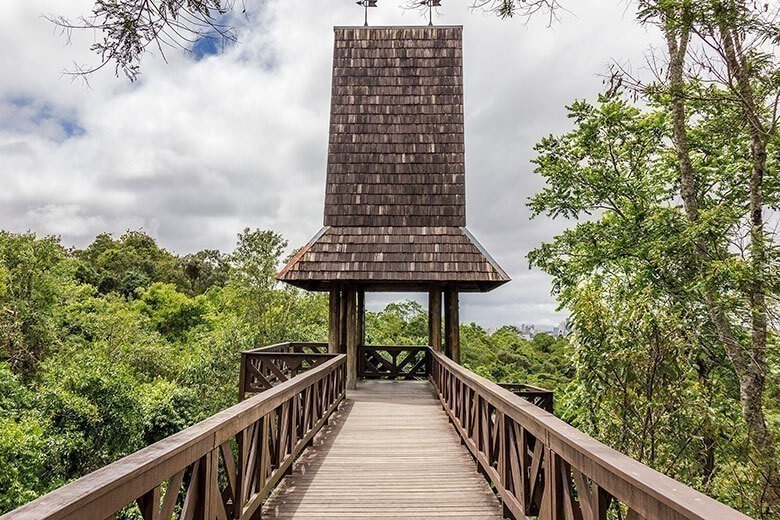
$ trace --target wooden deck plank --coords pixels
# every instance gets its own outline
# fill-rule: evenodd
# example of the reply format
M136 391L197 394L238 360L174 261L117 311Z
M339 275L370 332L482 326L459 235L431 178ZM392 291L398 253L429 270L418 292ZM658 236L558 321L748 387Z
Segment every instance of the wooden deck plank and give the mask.
M427 382L409 381L360 381L357 390L348 392L346 400L311 448L295 464L293 474L287 477L273 493L263 508L263 517L280 519L353 518L457 518L502 519L501 505L484 479L476 471L476 466L451 425Z

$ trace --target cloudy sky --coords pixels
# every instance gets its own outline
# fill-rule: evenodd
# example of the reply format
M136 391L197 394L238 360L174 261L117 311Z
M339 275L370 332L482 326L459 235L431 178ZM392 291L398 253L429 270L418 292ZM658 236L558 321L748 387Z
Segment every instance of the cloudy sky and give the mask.
M98 35L86 32L72 34L71 44L41 15L58 14L74 17L91 11L91 0L7 0L0 3L0 197L0 229L61 235L64 244L84 247L100 232L122 233L125 229L144 229L168 249L182 254L206 248L233 249L236 234L245 227L274 229L289 239L292 248L304 244L321 226L325 179L333 26L362 24L362 10L351 0L247 0L247 16L238 23L239 44L199 58L176 51L167 52L168 64L155 54L144 57L142 78L133 84L105 69L91 78L89 87L61 74L73 64L95 65L97 58L87 49ZM641 70L642 58L657 35L638 26L628 1L579 0L569 2L573 12L549 28L543 18L526 25L520 20L505 21L468 9L465 0L447 0L435 23L464 25L464 52L467 206L469 228L513 278L511 283L489 294L464 295L461 319L491 326L507 323L555 324L563 318L550 294L549 277L528 267L527 252L567 224L530 218L524 202L542 186L529 161L539 137L569 128L564 106L576 98L593 99L602 88L602 76L613 59ZM379 0L380 7L369 12L371 25L427 24L417 13L402 10L398 0ZM375 297L373 307L385 301Z

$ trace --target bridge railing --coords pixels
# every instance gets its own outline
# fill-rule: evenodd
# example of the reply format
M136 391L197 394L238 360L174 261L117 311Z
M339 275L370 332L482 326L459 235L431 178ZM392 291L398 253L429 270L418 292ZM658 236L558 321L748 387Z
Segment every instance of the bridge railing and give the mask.
M506 514L514 518L565 519L602 520L613 502L617 501L630 518L677 520L682 519L748 519L748 517L612 449L509 391L471 372L438 353L432 352L431 378L444 408L465 444L476 460L478 468L495 487L503 502Z
M257 518L262 503L281 478L290 471L293 461L317 433L345 395L346 355L336 355L311 369L217 414L195 425L83 477L3 516L3 520L105 519L136 503L144 520L169 520L175 516L182 519L201 518L244 519Z
M554 393L550 390L526 384L516 383L498 383L499 386L526 400L548 412L553 414L554 406Z
M427 346L384 346L367 345L359 347L358 366L358 377L366 379L428 379L430 371L430 359L431 349Z
M333 358L336 354L327 354L327 343L302 343L286 342L241 352L241 363L239 375L239 401L243 400L249 396L268 390L274 386L316 366L329 359Z

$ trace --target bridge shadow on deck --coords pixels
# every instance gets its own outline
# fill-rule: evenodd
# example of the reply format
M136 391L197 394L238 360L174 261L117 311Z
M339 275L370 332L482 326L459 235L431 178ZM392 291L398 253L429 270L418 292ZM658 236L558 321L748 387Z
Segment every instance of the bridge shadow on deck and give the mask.
M484 479L476 471L476 466L440 406L429 383L424 381L360 381L357 391L351 391L330 424L295 464L293 474L285 478L263 507L263 517L284 519L299 518L475 518L502 519L500 504Z

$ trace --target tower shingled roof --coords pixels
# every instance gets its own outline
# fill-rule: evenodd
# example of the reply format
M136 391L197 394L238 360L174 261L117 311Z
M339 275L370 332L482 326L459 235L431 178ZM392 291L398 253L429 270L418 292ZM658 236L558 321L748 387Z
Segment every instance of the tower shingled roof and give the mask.
M462 57L462 26L436 27L338 27L335 33L330 132L324 218L325 226L279 274L278 279L307 289L324 290L335 282L361 282L376 289L415 290L433 282L457 284L463 290L490 290L510 279L466 230Z

